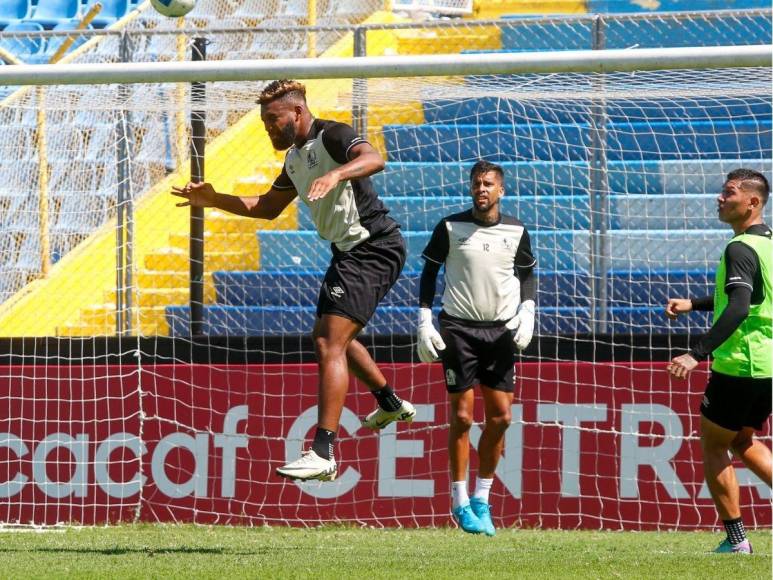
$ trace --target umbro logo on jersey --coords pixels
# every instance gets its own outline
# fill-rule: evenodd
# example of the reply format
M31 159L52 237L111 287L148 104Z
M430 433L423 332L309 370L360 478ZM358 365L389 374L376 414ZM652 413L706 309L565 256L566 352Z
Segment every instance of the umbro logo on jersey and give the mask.
M703 405L704 407L708 407L710 403L708 398L705 394L703 397Z
M313 150L309 150L307 158L307 167L310 169L314 167L319 164L319 161L316 152L312 149Z
M469 236L466 237L461 237L457 239L459 246L461 246L466 245L470 238Z
M330 289L330 294L335 298L341 298L344 294L345 293L343 289L339 286L335 286Z

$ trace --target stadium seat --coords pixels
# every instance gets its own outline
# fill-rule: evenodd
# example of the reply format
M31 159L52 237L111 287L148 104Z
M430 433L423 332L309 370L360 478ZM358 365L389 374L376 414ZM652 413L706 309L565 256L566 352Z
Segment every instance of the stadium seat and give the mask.
M48 63L69 36L47 36L44 50L33 57L29 62L34 63ZM53 30L58 31L65 31L76 30L80 21L76 19L62 22L54 26ZM87 36L79 35L68 49L68 53L87 41ZM88 25L87 29L93 29L92 25Z
M25 32L34 33L28 36L20 36L4 37L0 38L0 46L21 60L26 62L40 54L44 48L44 39L40 36L34 35L44 29L39 23L27 21L21 21L9 24L3 32L8 32L21 33Z
M282 271L262 270L258 271L215 271L213 275L218 305L229 306L316 306L324 270L310 271ZM537 275L539 292L538 301L540 307L586 307L590 306L591 286L588 273L568 271L549 271L538 268ZM417 300L420 271L403 271L398 281L385 297L382 306L409 306ZM663 279L664 273L653 274L652 281L641 273L622 272L617 274L616 283L633 278L638 279L637 294L646 295L653 287L659 302L661 293L656 290L664 286ZM443 290L443 276L437 278L436 297L440 297ZM696 280L690 279L693 284L689 287L703 290L695 274ZM684 277L675 275L672 280L681 281Z
M262 230L257 232L261 253L260 260L262 269L275 270L322 270L327 268L330 255L329 244L320 238L316 231L294 231ZM587 231L539 231L531 235L532 247L542 269L549 270L587 271L589 264L589 237ZM429 240L430 232L426 231L413 232L406 230L403 234L406 240L408 254L405 270L422 270L423 264L421 253Z
M259 271L236 272L222 271L213 273L218 304L236 306L315 306L318 298L324 271L278 271L263 270ZM403 306L413 304L418 296L418 285L421 272L415 271L404 271L393 288L389 291L382 302L383 306ZM442 290L442 282L438 278L438 295Z
M705 269L688 271L656 269L645 271L613 271L609 273L608 282L608 293L610 304L617 307L621 306L638 307L653 305L659 305L664 306L669 298L690 296L697 297L713 295L714 283L714 275L707 264Z
M589 225L589 201L587 196L544 196L536 197L505 196L501 202L503 212L516 216L532 228L559 230L576 229L587 229ZM431 231L440 220L450 214L468 210L471 206L470 195L462 197L437 196L433 197L391 197L388 201L389 213L401 226L405 231ZM314 226L308 208L304 205L299 205L298 218L298 227L302 230L313 230Z
M30 129L20 126L9 125L0 126L0 160L6 161L19 160L23 160L28 158L30 149L33 145L33 133Z
M131 10L131 6L128 0L88 0L83 8L83 14L86 14L92 5L96 4L97 1L102 5L102 9L91 22L94 28L105 28L110 26L123 17Z
M660 0L656 3L646 3L639 0L587 0L587 12L592 13L620 13L690 11L719 10L736 10L758 8L770 9L770 2L766 0Z
M643 20L635 20L623 17L605 19L604 44L606 49L708 46L770 44L771 39L771 20L769 14L753 14L744 17L742 26L737 15L728 13L726 17L714 18L662 18ZM525 18L516 15L511 17L504 16L510 23L501 30L502 52L517 52L576 50L592 50L592 20L557 19L545 24L541 19ZM738 34L739 24L743 30L743 34Z
M426 123L437 124L452 124L470 122L485 125L503 125L541 120L545 123L557 124L572 123L588 123L591 119L591 103L586 100L552 99L547 98L530 101L522 101L497 97L478 97L461 100L430 99L421 102ZM747 120L771 120L773 106L768 95L761 94L757 100L751 100L752 94L743 97L679 98L674 97L666 98L611 100L606 101L604 111L607 122L626 123L633 119L643 119L649 121L709 121L736 118Z
M25 20L29 15L31 7L30 0L3 0L0 4L0 28L4 28L10 24Z
M608 310L608 324L607 331L616 334L672 334L689 332L694 335L704 334L710 327L710 319L711 313L705 312L698 312L690 313L690 316L681 316L675 320L668 319L664 313L665 304L652 307L613 307Z
M591 150L591 134L588 126L567 124L475 125L471 124L437 125L384 125L383 133L389 161L418 162L453 162L462 159L485 158L493 162L523 160L586 161ZM631 160L661 160L718 159L724 157L736 157L748 152L748 157L770 158L773 153L771 121L765 119L758 121L735 120L727 121L610 123L607 128L607 157L610 161Z
M204 306L202 334L223 336L310 334L315 318L315 307L235 306ZM550 335L590 333L590 312L583 308L540 308L537 314L537 332ZM363 330L363 334L389 334L412 335L416 329L416 306L382 306L377 309L375 315ZM171 336L190 336L190 308L183 306L166 307L166 316Z
M40 24L47 29L52 29L58 24L62 23L80 16L80 0L39 0L29 20Z

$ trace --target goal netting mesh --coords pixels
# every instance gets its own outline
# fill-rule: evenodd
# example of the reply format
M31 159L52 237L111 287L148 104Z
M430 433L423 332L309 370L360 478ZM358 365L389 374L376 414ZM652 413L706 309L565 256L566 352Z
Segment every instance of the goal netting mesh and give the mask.
M317 236L306 207L295 203L273 222L254 221L207 209L205 220L203 335L190 337L188 209L177 208L169 189L189 179L190 109L206 112L206 178L221 192L252 196L267 191L282 165L282 154L272 150L254 101L264 82L207 83L205 99L193 103L188 84L26 87L0 104L0 290L0 328L11 365L0 366L0 521L9 524L91 523L141 520L306 525L345 520L373 526L447 525L450 502L447 447L447 402L441 366L419 364L411 356L422 250L439 219L470 207L468 170L478 158L500 163L507 177L502 209L528 225L538 264L537 337L517 365L516 399L492 498L495 517L505 525L618 529L711 528L718 521L701 473L697 410L708 373L703 365L686 381L669 380L663 363L708 329L708 317L697 312L671 323L662 315L667 298L710 295L716 266L731 231L716 218L716 198L727 172L742 166L772 175L770 68L611 73L307 80L309 105L316 117L352 122L385 157L387 168L372 181L408 240L408 260L403 274L362 335L398 394L414 402L419 412L413 425L367 433L358 423L375 402L353 379L339 433L340 478L329 484L295 484L275 477L274 469L301 452L316 421L317 374L310 341L319 284L330 257L329 245ZM770 490L739 464L738 472L747 527L771 525ZM473 445L480 436L480 422L472 430ZM472 453L471 484L478 465Z

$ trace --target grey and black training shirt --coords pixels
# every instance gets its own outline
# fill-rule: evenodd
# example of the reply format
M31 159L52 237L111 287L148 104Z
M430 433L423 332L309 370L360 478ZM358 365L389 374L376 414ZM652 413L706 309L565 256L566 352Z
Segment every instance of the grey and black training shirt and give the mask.
M306 141L300 148L294 145L287 151L282 172L274 182L273 189L295 189L302 201L309 207L312 219L320 236L334 244L340 251L347 251L365 240L387 233L400 226L388 215L388 210L380 200L368 177L350 179L341 182L323 198L311 203L308 199L308 191L312 182L332 170L345 164L351 160L350 154L353 147L366 141L348 125L328 120L314 119Z

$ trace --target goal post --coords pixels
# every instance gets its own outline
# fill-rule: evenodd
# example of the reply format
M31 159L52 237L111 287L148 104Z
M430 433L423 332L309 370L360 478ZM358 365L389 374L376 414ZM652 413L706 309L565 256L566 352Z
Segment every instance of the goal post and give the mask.
M43 106L47 120L52 266L49 276L32 281L0 307L0 405L0 522L5 524L108 523L129 521L309 525L345 521L377 526L443 526L448 524L447 401L441 365L417 362L413 335L422 249L438 219L469 207L469 169L480 157L502 165L507 176L503 210L520 218L530 230L538 264L537 337L517 363L516 399L492 495L495 518L505 526L611 529L708 529L717 519L701 471L697 411L708 374L705 363L685 382L668 378L664 363L707 329L708 318L698 313L670 323L661 313L668 297L707 295L729 230L715 218L714 200L728 171L745 166L770 175L773 161L771 45L749 46L382 57L0 66L0 86L46 86L44 101L32 90L0 108L1 215L6 234L0 245L6 271L36 268L39 182L31 117ZM372 409L373 398L353 379L340 425L340 479L327 484L297 484L276 478L273 469L298 455L316 421L317 372L310 336L319 285L331 253L302 204L293 204L274 222L240 219L211 209L205 212L202 334L190 335L188 209L176 208L169 189L190 179L187 169L165 163L186 154L177 150L174 118L192 108L206 115L206 179L223 192L254 196L267 190L282 167L283 155L272 150L256 107L257 92L276 77L303 79L313 114L351 123L354 109L367 115L367 139L386 157L386 170L372 177L375 189L400 224L409 249L405 271L361 336L398 392L417 406L415 423L374 433L363 430L358 419ZM128 310L133 335L115 336L115 224L119 188L134 204ZM738 469L747 526L771 526L770 490L747 470ZM470 441L480 440L482 409L477 409ZM203 100L184 85L208 83ZM769 422L761 437L770 446Z

